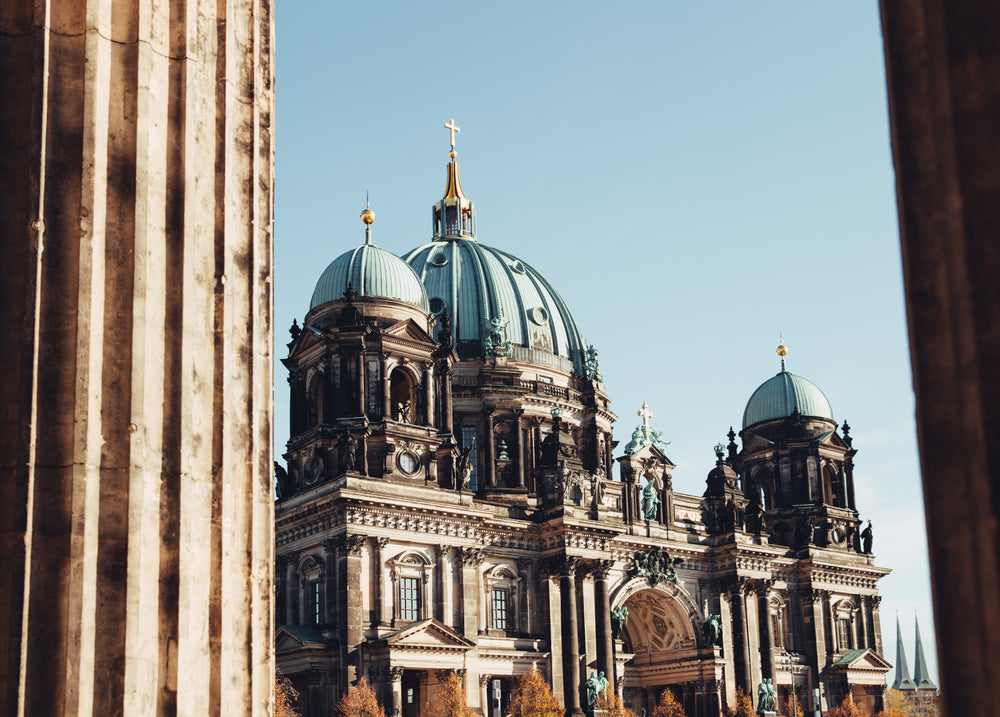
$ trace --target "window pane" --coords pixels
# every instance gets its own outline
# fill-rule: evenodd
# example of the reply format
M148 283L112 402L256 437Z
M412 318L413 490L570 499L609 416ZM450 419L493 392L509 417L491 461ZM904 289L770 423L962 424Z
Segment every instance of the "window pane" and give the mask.
M411 577L402 577L400 584L400 619L408 621L414 621L419 619L419 579Z
M492 606L493 624L494 628L500 630L507 630L507 604L508 593L507 589L495 588L493 591L493 602Z
M320 585L319 581L311 582L311 591L310 595L312 604L312 610L313 624L320 625L321 617Z

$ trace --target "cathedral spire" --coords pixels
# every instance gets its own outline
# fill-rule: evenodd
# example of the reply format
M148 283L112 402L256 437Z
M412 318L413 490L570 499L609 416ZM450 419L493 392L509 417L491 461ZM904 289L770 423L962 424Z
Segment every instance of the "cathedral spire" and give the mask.
M919 623L915 612L914 616L916 641L915 650L915 663L913 680L918 690L937 690L937 685L930 679L925 658L919 627Z
M472 202L465 196L460 184L459 169L455 147L455 135L461 131L452 120L443 124L450 134L450 161L447 166L447 182L443 197L434 206L433 216L434 228L433 240L476 239L476 213Z
M894 682L892 688L898 690L911 691L916 689L916 685L911 678L905 654L899 621L898 612L896 618L897 636L896 667L896 673Z

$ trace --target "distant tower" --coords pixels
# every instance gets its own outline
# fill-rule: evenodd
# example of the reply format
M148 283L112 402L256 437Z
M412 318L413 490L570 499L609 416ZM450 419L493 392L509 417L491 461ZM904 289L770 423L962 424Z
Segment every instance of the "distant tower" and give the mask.
M915 662L914 677L913 681L917 690L922 691L928 690L936 692L938 688L936 684L930 679L924 654L917 616L915 615L915 632L916 638L915 653Z
M917 686L911 678L905 654L899 621L898 613L896 617L897 637L896 676L892 688L909 693L913 693L917 690Z

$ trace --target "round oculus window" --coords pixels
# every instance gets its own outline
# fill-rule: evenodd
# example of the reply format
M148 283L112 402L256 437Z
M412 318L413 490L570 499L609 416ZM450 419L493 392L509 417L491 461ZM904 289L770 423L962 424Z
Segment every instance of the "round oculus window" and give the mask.
M444 252L442 251L436 253L430 258L429 262L434 266L438 267L442 267L448 264L448 259Z
M440 314L445 308L445 304L443 300L439 298L435 297L430 299L429 305L430 309L433 314Z
M412 475L418 471L419 463L417 456L410 452L402 452L398 458L398 465L400 470L404 473Z
M526 269L523 263L519 260L515 260L512 265L512 270L517 273L524 274L526 273Z
M534 307L529 312L529 317L531 321L540 326L548 323L549 316L547 311L542 307Z

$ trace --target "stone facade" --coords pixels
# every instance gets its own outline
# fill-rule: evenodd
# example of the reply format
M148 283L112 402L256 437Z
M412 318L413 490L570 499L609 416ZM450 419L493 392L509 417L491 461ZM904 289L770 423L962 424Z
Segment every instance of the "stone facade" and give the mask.
M883 660L877 581L889 571L876 566L854 502L852 437L823 412L805 417L796 409L744 427L740 449L731 430L729 446L720 446L701 497L673 491L670 461L646 410L622 456L612 462L614 415L592 349L585 355L536 360L539 354L486 336L477 355L470 343L459 353L447 310L435 315L422 306L348 284L344 295L317 304L293 330L287 359L292 411L286 466L276 465L279 489L276 517L277 652L280 668L296 682L307 717L329 714L339 697L365 676L391 714L416 715L432 700L450 670L462 673L469 704L483 714L500 715L520 674L539 669L574 716L589 711L586 679L602 672L633 710L650 712L661 690L672 688L693 717L717 716L739 688L755 696L762 679L774 680L780 709L787 711L793 686L808 705L816 688L823 709L851 693L860 704L879 708L888 664ZM782 368L781 379L822 393ZM471 232L438 241L475 242Z

